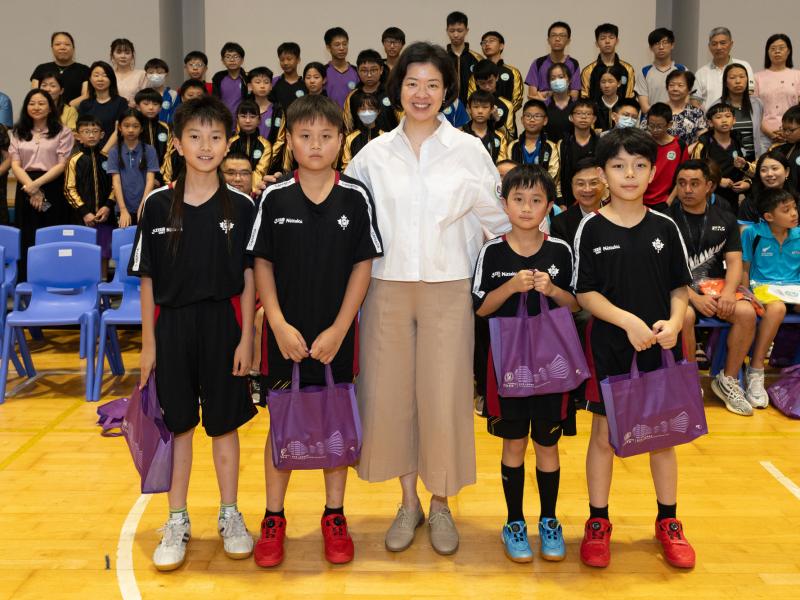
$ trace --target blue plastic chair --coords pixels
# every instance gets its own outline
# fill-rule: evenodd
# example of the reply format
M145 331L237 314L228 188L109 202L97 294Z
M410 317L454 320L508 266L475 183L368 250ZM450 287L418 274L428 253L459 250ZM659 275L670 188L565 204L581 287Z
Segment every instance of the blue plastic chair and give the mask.
M97 286L100 280L100 246L73 241L73 243L51 243L31 247L28 251L28 280L32 293L27 307L22 311L15 301L15 308L8 316L5 324L0 369L0 403L4 402L8 371L8 363L14 342L18 343L28 379L36 375L23 333L23 328L79 324L81 329L80 358L86 358L86 399L91 399L93 380L96 331L99 318Z
M125 372L116 329L117 325L128 325L141 324L140 278L128 275L126 268L120 274L120 281L123 286L122 299L119 308L106 310L101 314L100 323L99 341L92 400L96 401L100 399L105 358L107 354L112 372L116 375L121 375ZM121 247L119 256L122 263L127 265L132 251L132 244L128 244ZM107 339L110 347L110 353L106 347Z
M120 228L114 229L112 233L111 254L116 266L113 278L110 282L101 282L99 286L99 290L104 307L109 305L107 301L109 296L117 296L123 294L123 285L120 280L121 271L127 271L127 262L122 262L120 256L120 250L123 245L133 244L137 227L131 226L126 228Z
M0 225L0 246L3 246L5 250L4 262L5 272L0 284L0 294L6 303L11 296L17 283L18 271L18 263L21 253L21 237L20 230L14 227Z
M77 225L59 225L55 226L45 227L36 230L35 239L35 245L58 242L78 242L92 244L97 244L97 231L95 228Z
M6 274L5 249L4 247L0 245L0 281L5 281ZM7 311L7 297L3 291L4 304L0 313L0 333L3 330L5 323ZM11 357L17 371L20 376L27 374L15 352Z

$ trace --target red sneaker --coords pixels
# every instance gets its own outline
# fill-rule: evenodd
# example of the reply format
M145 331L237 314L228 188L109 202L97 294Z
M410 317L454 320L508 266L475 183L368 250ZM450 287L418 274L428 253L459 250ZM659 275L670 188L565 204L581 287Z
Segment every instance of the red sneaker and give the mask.
M695 552L684 536L682 524L679 520L671 518L667 518L656 522L655 527L655 533L657 540L661 543L666 561L671 565L678 568L685 568L689 569L695 566L696 559Z
M583 538L580 549L580 555L582 562L588 566L595 567L607 567L610 562L610 541L612 530L612 526L609 520L601 518L591 518L586 521L584 538Z
M286 519L278 516L270 516L262 520L260 537L255 545L254 552L254 556L256 564L262 567L273 567L281 564L284 558L284 543L286 527Z
M352 561L354 554L354 544L348 532L346 518L340 514L332 514L321 518L321 525L324 543L324 547L325 557L328 562L335 564L343 564Z

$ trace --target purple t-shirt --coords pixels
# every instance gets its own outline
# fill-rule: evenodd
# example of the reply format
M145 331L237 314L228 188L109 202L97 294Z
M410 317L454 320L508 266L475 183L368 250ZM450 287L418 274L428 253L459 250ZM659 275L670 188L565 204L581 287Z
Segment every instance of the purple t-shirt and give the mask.
M266 139L268 139L273 126L278 127L280 126L280 119L277 119L278 123L273 123L273 112L274 106L272 103L265 112L261 113L258 128L260 135Z
M221 81L220 87L221 98L223 102L228 108L235 119L238 107L242 100L241 83L241 78L233 79L229 75L225 75Z
M525 80L526 85L535 87L538 91L546 91L551 89L547 75L548 70L553 63L549 54L544 57L537 59L532 62ZM577 60L567 55L563 61L571 72L570 83L570 90L581 91L580 70ZM541 66L537 69L537 62L541 62Z
M344 73L339 72L330 62L327 67L325 91L329 97L342 107L348 94L355 89L359 81L358 73L352 65L348 65L347 69Z

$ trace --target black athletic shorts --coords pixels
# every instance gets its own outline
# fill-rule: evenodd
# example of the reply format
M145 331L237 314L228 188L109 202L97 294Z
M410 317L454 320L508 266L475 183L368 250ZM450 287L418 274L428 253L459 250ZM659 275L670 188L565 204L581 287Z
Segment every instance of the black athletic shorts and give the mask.
M257 412L249 393L248 378L232 375L234 354L241 337L241 314L238 296L224 301L204 301L179 308L157 307L155 328L156 348L156 383L159 400L167 427L176 435L190 430L199 423L201 412L203 426L209 436L219 436L233 431L251 419Z
M529 419L504 419L500 417L488 417L487 422L487 431L492 435L504 439L521 439L530 436L533 441L542 446L547 447L554 446L562 436L563 430L562 423L549 421L535 418Z

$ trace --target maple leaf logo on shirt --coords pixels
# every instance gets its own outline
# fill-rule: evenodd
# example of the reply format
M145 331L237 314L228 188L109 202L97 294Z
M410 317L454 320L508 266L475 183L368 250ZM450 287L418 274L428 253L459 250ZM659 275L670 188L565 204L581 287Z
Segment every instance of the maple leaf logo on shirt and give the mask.
M655 238L652 243L653 246L657 253L660 253L663 248L665 247L664 243L659 239L661 238Z
M341 227L345 231L350 222L346 215L342 215L338 220L337 222Z
M225 219L219 223L220 227L224 233L228 233L233 229L234 225L234 224L230 219Z
M553 279L557 276L560 271L553 263L547 270L548 274L550 275L551 279Z

